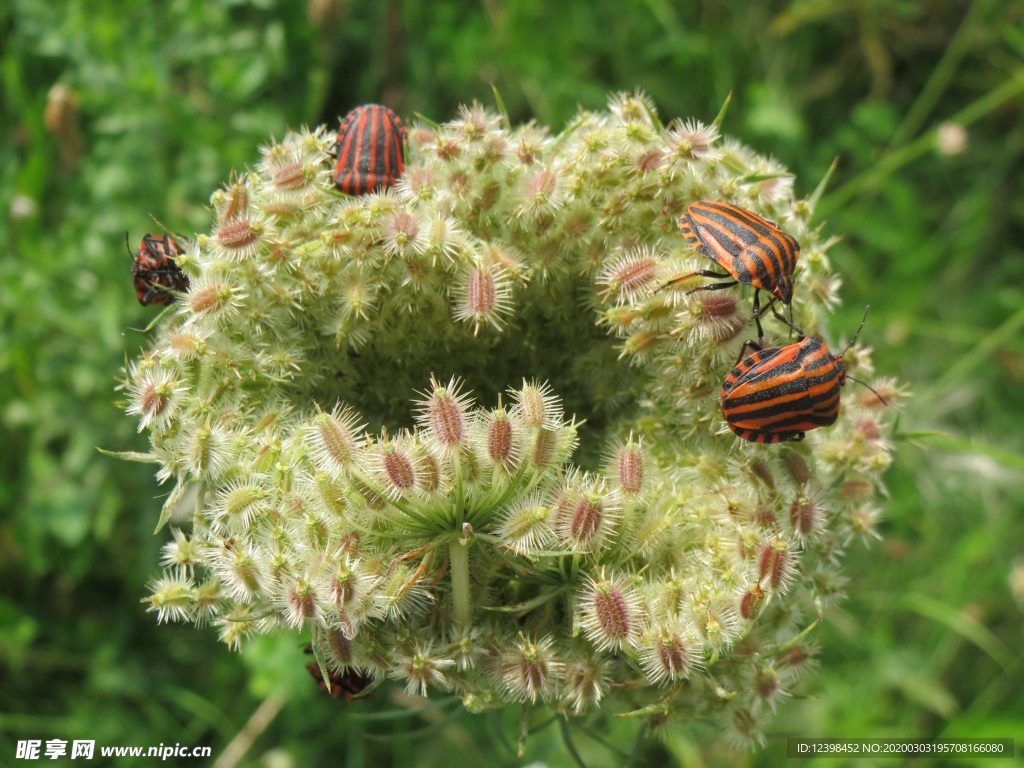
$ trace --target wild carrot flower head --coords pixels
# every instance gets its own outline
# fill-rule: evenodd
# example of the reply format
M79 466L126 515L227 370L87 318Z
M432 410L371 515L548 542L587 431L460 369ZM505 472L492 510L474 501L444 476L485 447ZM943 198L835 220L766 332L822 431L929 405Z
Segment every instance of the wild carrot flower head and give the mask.
M745 340L755 338L752 287L711 286L716 265L678 232L677 219L696 199L727 201L777 222L802 245L791 310L809 334L842 353L824 322L840 291L821 224L809 225L812 203L784 167L696 118L662 122L644 93L622 93L601 112L581 111L560 134L534 124L512 127L496 111L474 104L438 128L414 122L409 129L404 171L392 190L352 198L332 189L332 132L322 129L289 133L213 194L211 230L190 240L182 262L191 286L156 330L151 345L124 373L125 408L151 440L150 451L126 456L153 463L170 491L159 522L192 520L169 535L147 604L158 620L211 624L232 649L257 635L285 627L310 639L318 669L399 684L414 695L456 694L472 712L515 703L552 707L565 716L638 712L655 725L695 719L719 723L736 745L759 745L768 719L813 656L807 618L843 597L842 556L849 543L878 535L882 474L890 461L892 404L904 395L897 381L875 377L867 338L842 357L847 370L871 382L883 398L846 386L835 426L809 431L804 442L757 444L738 439L725 423L719 394ZM789 329L764 312L765 350L792 344Z

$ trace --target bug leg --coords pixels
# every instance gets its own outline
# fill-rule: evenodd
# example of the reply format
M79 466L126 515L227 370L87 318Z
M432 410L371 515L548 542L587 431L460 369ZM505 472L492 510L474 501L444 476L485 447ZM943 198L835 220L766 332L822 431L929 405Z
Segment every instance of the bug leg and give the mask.
M143 330L143 333L148 333L166 316L168 312L172 311L174 308L172 304L167 304L157 315Z
M727 282L714 283L694 288L687 292L687 295L701 291L714 291L729 288L739 284L737 280L731 280ZM708 271L701 271L692 274L709 277L726 278L730 276L726 275L721 275Z
M792 330L796 331L799 339L805 338L802 330L793 323L791 319L787 319L779 310L774 297L769 306L771 307L772 314L781 322ZM791 314L792 312L792 306L790 303L789 308Z
M760 308L758 302L758 292L755 292L754 313L755 319L769 310L779 321L798 334L798 341L803 339L805 335L801 328L785 317L779 310L777 305L778 299L773 296L765 307ZM792 311L792 305L790 305L790 311ZM761 326L758 324L759 332Z
M689 279L696 276L709 277L723 279L727 279L731 277L730 275L717 273L709 270L699 270L670 280L661 286L658 290L662 290L678 283ZM693 289L687 293L704 290L716 290L733 286L738 284L738 281L732 280L730 282L713 284Z
M788 306L788 310L789 316L787 323L790 327L795 327L793 320L793 307L791 302ZM802 331L800 334L801 338L803 336Z
M752 314L757 328L759 342L763 343L764 335L760 319L762 312L760 305L760 289L755 289ZM774 298L769 303L770 308L774 303Z
M756 352L763 350L762 343L751 340L746 340L742 345L734 367L736 367L743 360L746 355L748 348Z

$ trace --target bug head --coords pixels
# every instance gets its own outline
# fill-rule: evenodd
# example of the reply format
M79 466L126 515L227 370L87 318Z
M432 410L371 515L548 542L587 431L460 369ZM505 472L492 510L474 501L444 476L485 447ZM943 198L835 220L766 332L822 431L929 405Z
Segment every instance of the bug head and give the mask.
M794 283L792 275L780 275L772 287L772 294L785 305L790 305L793 297Z

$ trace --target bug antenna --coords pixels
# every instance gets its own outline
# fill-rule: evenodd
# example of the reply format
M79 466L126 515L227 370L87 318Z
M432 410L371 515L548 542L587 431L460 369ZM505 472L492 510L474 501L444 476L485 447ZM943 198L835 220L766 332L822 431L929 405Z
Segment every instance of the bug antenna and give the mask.
M890 406L888 402L879 392L869 385L847 374L846 379L857 383L864 387L873 393L883 405L887 407Z
M866 305L860 324L857 330L845 348L840 356L841 357L845 356L845 354L852 346L856 341L865 323L868 312L870 308L870 305Z
M129 237L129 233L127 230L125 233L125 240L126 248L130 256L134 259L134 254L130 248Z

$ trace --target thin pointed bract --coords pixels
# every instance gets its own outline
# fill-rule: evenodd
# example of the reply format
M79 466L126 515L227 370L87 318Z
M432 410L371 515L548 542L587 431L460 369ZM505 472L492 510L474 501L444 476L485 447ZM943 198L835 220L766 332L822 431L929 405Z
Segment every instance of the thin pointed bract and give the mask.
M732 90L727 95L721 107L712 124L716 129L720 129L723 123L730 104L732 99Z
M830 180L832 176L837 169L839 164L839 158L836 157L808 200L808 209L813 214L817 207L819 202L823 196Z

